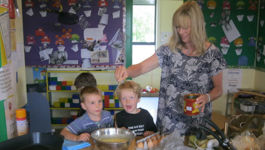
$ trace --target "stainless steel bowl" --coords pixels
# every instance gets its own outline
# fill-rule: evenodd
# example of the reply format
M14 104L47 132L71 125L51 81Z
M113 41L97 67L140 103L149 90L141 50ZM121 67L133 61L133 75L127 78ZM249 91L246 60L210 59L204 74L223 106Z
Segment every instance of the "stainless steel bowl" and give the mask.
M104 128L93 131L91 134L91 136L95 144L99 149L104 150L128 150L129 147L132 141L135 137L133 133L130 131L126 129L118 128Z

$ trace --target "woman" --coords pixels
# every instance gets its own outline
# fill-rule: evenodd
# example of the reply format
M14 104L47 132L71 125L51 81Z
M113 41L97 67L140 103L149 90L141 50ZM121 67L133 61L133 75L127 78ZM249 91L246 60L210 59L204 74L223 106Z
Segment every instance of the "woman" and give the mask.
M161 76L157 124L158 129L164 133L171 133L176 129L180 131L180 133L184 133L190 125L194 124L199 122L201 117L211 118L212 106L212 101L219 97L222 93L222 72L226 65L226 63L219 49L209 42L207 39L203 14L198 4L194 1L186 1L181 7L177 9L173 16L172 25L173 34L167 44L160 47L155 53L155 54L138 64L133 65L126 69L125 67L121 66L116 69L115 74L116 80L119 82L129 77L136 77L152 70L160 66L162 71ZM184 105L183 96L190 93L198 93L202 94L195 100L201 112L199 115L190 117L185 115L183 109Z

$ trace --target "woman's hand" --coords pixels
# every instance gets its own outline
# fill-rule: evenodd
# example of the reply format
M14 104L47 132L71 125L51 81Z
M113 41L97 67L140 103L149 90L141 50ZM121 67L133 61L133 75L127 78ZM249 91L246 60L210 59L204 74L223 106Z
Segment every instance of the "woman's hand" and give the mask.
M203 94L199 96L196 100L197 108L201 108L201 112L204 112L206 102L207 104L209 100L207 95L205 94Z
M124 80L128 77L128 73L126 68L123 66L118 66L115 71L115 77L116 81L120 83L120 82Z
M87 133L83 133L81 134L77 137L77 141L88 141L90 138L90 134Z

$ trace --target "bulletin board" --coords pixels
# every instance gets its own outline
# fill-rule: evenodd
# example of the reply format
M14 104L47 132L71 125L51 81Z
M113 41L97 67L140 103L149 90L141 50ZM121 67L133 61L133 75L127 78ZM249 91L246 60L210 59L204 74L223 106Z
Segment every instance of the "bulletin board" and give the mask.
M27 66L50 67L78 67L86 69L87 68L112 68L118 65L125 63L125 42L126 2L123 0L47 0L22 0L24 38L25 56L25 61ZM78 17L78 23L74 24L65 24L66 20L71 20L71 18L64 17L62 22L59 17L62 13L73 14Z
M201 7L205 18L206 26L206 30L209 41L219 47L223 54L228 66L233 67L255 67L256 44L258 12L258 0L236 0L238 1L230 0L197 0Z
M256 67L259 68L265 69L265 22L264 24L265 20L265 0L261 0L260 3L260 8L258 29L258 33L257 50L256 63Z

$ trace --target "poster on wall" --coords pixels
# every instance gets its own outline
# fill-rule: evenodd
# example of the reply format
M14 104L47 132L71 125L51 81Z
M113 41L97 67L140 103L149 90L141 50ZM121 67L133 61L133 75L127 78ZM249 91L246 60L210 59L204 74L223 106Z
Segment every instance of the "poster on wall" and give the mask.
M4 102L5 113L6 125L7 138L9 139L15 137L17 135L16 128L16 114L15 114L17 107L16 105L14 96L11 96L7 98Z
M242 70L240 69L225 69L225 71L223 73L223 92L224 94L238 92L238 89L241 88L242 78Z
M217 46L221 51L226 61L228 66L241 67L251 67L255 66L256 48L257 36L257 26L259 13L258 9L259 7L258 0L202 0L196 0L202 9L206 25L206 30L209 41ZM259 0L262 2L263 0Z
M121 0L53 0L49 1L45 0L22 0L23 12L23 24L24 36L25 58L26 64L27 66L48 67L53 67L57 68L64 67L77 67L87 69L103 68L108 69L115 68L116 65L124 64L125 60L125 1Z

